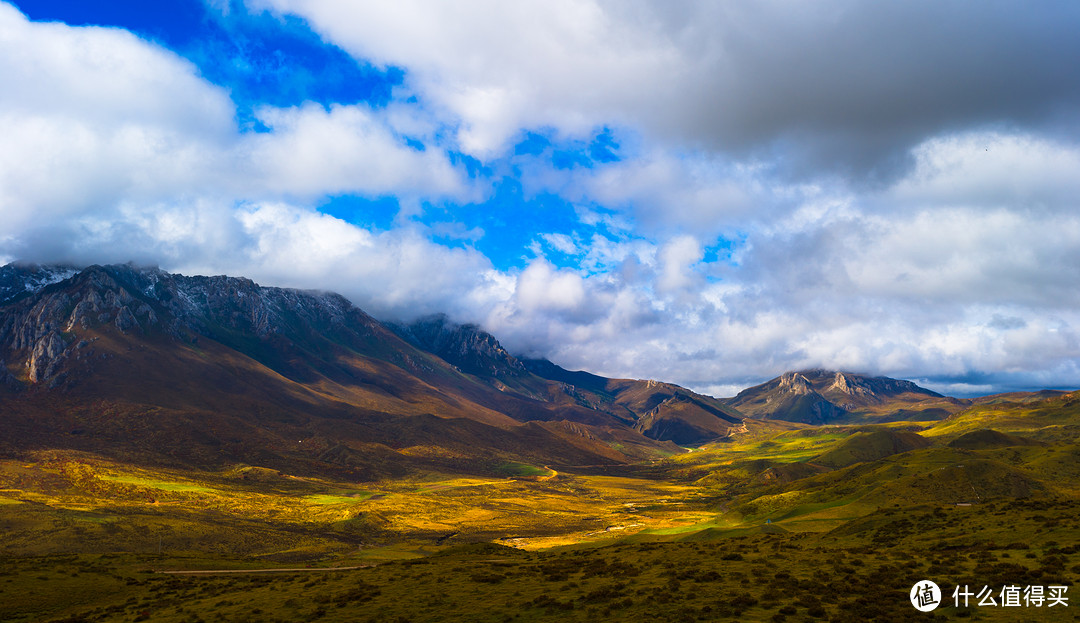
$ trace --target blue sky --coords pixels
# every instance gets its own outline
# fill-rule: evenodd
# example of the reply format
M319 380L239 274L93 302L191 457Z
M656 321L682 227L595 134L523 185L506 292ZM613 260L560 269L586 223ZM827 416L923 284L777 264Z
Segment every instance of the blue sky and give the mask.
M793 368L826 367L909 378L955 396L1018 388L1080 386L1080 94L1079 10L1071 3L994 2L975 8L931 2L716 3L611 2L604 0L363 4L334 0L169 0L160 2L0 2L0 241L4 260L91 262L138 261L181 272L242 274L265 284L337 290L380 318L404 319L438 311L491 330L512 350L607 375L665 379L721 396Z
M32 21L60 21L72 25L122 28L173 51L195 65L202 78L226 89L236 108L236 123L243 132L266 132L253 113L260 106L290 107L313 103L323 106L360 105L384 109L404 80L405 70L391 65L377 67L326 42L299 17L254 10L234 1L227 12L200 2L183 0L96 3L37 0L13 3ZM525 193L520 182L521 168L539 161L556 169L586 168L618 160L618 146L610 129L601 127L590 137L558 141L550 128L523 129L511 153L482 162L463 153L454 153L452 142L435 137L427 141L447 148L466 176L491 189L476 201L432 204L406 218L437 228L451 220L456 226L435 237L445 244L470 244L482 252L500 269L523 267L532 255L527 249L538 231L573 235L578 224L572 204L553 193ZM322 212L365 227L382 230L392 229L401 209L394 195L372 196L349 194L327 196L314 204ZM424 139L402 135L400 139L415 150L428 148Z

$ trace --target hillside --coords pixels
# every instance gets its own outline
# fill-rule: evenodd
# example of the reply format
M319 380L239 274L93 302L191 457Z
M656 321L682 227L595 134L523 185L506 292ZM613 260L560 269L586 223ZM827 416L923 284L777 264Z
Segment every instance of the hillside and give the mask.
M728 436L743 420L740 413L717 399L699 394L674 384L649 380L609 379L581 371L569 371L549 361L540 359L518 359L505 350L495 337L472 325L457 325L440 315L421 319L409 325L392 327L397 333L419 347L439 356L460 370L469 372L506 395L541 401L546 405L547 413L527 415L516 411L519 407L511 401L503 406L504 413L518 413L517 417L551 418L606 426L611 430L628 427L650 439L673 442L680 445L697 445Z

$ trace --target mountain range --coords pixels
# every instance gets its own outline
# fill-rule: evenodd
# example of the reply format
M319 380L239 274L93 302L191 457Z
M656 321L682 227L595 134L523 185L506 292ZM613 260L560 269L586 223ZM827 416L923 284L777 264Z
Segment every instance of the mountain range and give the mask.
M439 314L404 324L380 323L338 294L261 286L246 278L186 276L129 264L86 267L11 264L0 268L0 413L5 432L0 447L6 455L50 448L96 452L127 460L206 467L243 463L282 468L337 472L358 478L373 478L431 469L486 473L516 461L568 466L606 466L635 463L728 437L749 419L816 424L844 422L941 419L972 402L942 396L907 381L820 370L791 372L726 399L716 399L667 382L610 378L564 369L549 361L514 357L493 336L474 325L460 325Z
M72 267L10 264L0 269L0 377L5 433L0 448L7 453L53 448L95 451L131 459L214 466L232 462L338 470L369 477L415 469L489 470L512 459L564 465L615 465L680 451L677 444L695 444L724 436L742 420L737 412L717 400L671 384L606 378L564 370L548 361L516 359L494 337L470 325L456 326L443 317L425 318L405 326L382 324L337 294L266 287L235 277L188 277L131 265Z

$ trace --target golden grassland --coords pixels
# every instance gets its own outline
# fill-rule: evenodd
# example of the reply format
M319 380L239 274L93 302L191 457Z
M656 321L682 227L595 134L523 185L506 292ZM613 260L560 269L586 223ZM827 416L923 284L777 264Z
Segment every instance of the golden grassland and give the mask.
M198 523L207 523L211 533L231 524L310 537L344 541L328 550L368 545L395 537L461 541L499 540L530 549L599 538L616 531L667 527L689 523L697 516L713 516L692 485L639 478L564 474L541 468L544 476L483 478L436 474L376 483L343 483L246 467L215 473L197 473L133 467L86 455L73 456L54 452L41 455L38 461L0 461L0 517L21 527L21 537L0 544L0 553L30 554L53 550L49 543L75 547L75 551L118 551L141 552L197 548L203 535ZM241 546L219 534L221 551ZM266 547L263 555L287 555L290 550L273 551Z
M1072 586L1080 572L1080 548L1061 544L1077 531L1070 523L1079 507L1073 503L1012 502L987 505L983 509L913 507L876 513L849 530L826 533L758 533L717 539L698 533L678 539L634 535L602 546L529 551L495 545L431 546L374 560L348 555L323 560L315 567L268 573L233 573L238 569L267 569L267 561L237 561L209 555L96 554L11 558L0 560L0 621L59 621L271 622L280 621L830 621L903 621L913 616L940 621L960 617L992 621L1076 621L1077 604L1054 608L1027 606L1010 608L983 606L954 607L951 596L955 586L998 590L1007 585ZM934 579L946 595L941 608L934 614L917 614L908 603L908 589L923 579ZM954 525L965 525L971 540L965 547L948 547L937 540L939 533ZM160 571L196 568L220 572L195 575L170 575ZM1000 517L1008 516L1026 529L1015 539Z
M244 465L213 472L125 464L89 454L49 451L0 462L0 621L404 621L657 620L839 621L969 617L978 620L1074 620L1080 603L1057 609L943 608L933 615L911 611L906 592L919 579L934 579L949 595L956 585L1073 585L1080 574L1080 406L1066 399L1035 405L980 405L939 422L817 427L748 421L741 433L727 440L634 466L602 470L510 462L494 464L488 476L434 473L370 482L347 482ZM301 569L270 574L164 575L154 570Z

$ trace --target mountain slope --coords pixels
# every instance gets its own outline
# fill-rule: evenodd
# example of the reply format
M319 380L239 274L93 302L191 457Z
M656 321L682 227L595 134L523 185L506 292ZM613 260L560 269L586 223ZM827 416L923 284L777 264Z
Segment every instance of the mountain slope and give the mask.
M454 325L444 315L420 319L411 325L394 327L395 331L416 345L438 355L447 361L489 383L503 394L518 398L499 407L519 419L568 420L602 427L609 432L629 427L652 439L684 445L697 445L726 436L741 423L742 417L738 411L715 399L669 383L623 379L609 379L581 371L568 371L547 360L515 358L504 349L495 337L472 325ZM546 408L541 412L522 410L531 401L539 401Z

